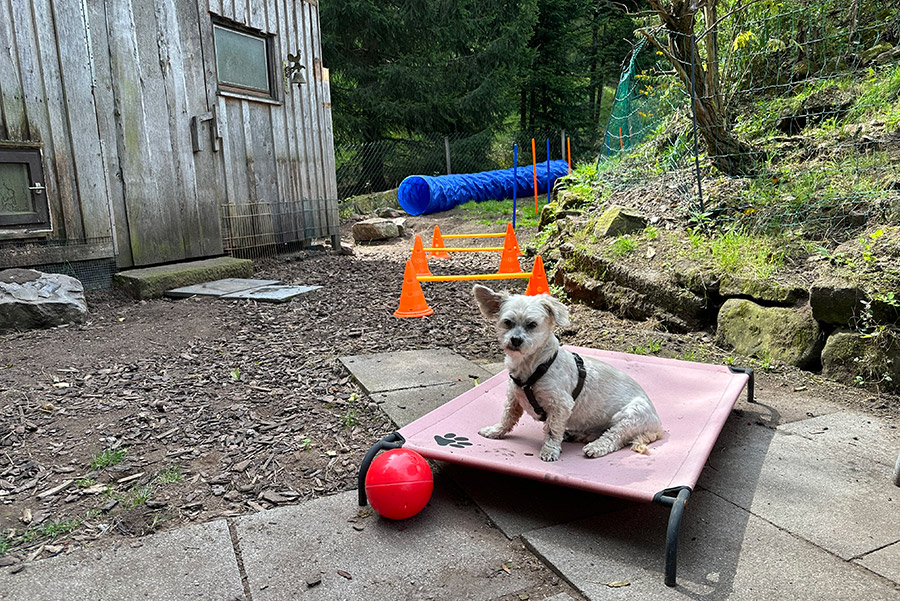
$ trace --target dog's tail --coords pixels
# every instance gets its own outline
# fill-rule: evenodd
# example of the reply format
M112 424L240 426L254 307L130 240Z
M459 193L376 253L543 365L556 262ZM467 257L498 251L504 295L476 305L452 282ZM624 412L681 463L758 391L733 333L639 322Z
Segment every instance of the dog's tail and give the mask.
M639 434L631 440L631 449L635 452L642 454L648 454L649 450L649 444L661 438L663 434L663 430L651 430Z

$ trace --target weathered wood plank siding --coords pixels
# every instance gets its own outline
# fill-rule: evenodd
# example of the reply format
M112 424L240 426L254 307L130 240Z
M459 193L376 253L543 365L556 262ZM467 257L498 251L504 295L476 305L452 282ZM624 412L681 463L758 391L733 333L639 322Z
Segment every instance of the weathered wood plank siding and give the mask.
M323 76L317 4L299 0L268 0L246 4L241 0L232 3L215 0L201 1L201 11L204 5L212 14L241 23L273 36L273 44L279 65L291 54L298 54L308 83L301 85L284 85L280 105L239 98L218 96L223 110L223 138L227 140L229 159L225 160L224 170L228 189L228 202L240 204L244 202L268 205L279 243L334 235L337 231L337 205L328 81ZM229 164L242 156L247 162L239 169L229 168ZM258 223L254 229L265 230L268 224Z
M230 228L241 229L241 235L287 243L337 235L337 206L328 80L322 67L317 2L302 0L7 0L0 4L0 145L41 148L53 226L50 241L104 240L111 257L116 245L119 266L143 265L222 254L224 240L235 237ZM221 94L217 84L212 14L272 36L277 97L269 101ZM289 54L299 54L307 83L298 85L283 81L282 65ZM0 231L0 239L15 237L15 232ZM241 224L229 223L227 216L240 216Z

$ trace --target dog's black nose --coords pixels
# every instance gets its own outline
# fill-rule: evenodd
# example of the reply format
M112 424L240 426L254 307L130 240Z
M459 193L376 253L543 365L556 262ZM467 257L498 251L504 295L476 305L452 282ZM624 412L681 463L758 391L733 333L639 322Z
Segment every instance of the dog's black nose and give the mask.
M522 344L523 340L519 337L512 337L509 339L509 343L510 347L515 348L519 348Z

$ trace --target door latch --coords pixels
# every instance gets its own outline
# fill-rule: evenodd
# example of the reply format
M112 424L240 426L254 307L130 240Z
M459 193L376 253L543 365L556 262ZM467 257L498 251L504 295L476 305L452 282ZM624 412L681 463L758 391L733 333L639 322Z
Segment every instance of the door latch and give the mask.
M218 121L215 110L200 114L191 117L190 128L192 148L195 153L204 150L203 138L200 132L202 122L210 122L210 129L212 140L213 152L219 152L219 141L221 137Z

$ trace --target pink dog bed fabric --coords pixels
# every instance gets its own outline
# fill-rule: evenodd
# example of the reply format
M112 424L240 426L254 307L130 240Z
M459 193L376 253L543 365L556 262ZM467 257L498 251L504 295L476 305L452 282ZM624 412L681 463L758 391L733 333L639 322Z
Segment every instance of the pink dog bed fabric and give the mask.
M714 445L739 395L746 387L749 401L753 402L753 370L574 347L565 347L582 355L597 358L630 375L642 386L657 409L665 432L663 438L651 444L647 455L635 453L628 447L599 458L585 458L581 444L564 443L559 461L543 463L539 456L544 437L542 424L526 414L507 437L501 440L486 439L477 434L481 428L497 423L502 413L509 377L506 370L377 442L363 459L359 474L359 503L366 506L365 475L374 457L380 450L402 447L416 451L426 458L479 468L637 501L657 503L670 508L665 557L665 585L676 586L678 532L684 508Z
M478 430L499 421L504 405L509 378L506 370L397 431L405 440L402 447L414 450L427 458L495 471L632 500L651 502L660 491L681 487L693 488L730 412L749 379L747 373L734 373L729 367L566 346L570 350L605 362L633 377L644 389L654 404L661 419L665 433L662 439L651 444L649 454L643 455L626 448L599 458L585 458L581 443L564 443L558 462L543 462L539 456L544 437L543 425L526 414L504 440L491 440L478 435Z

